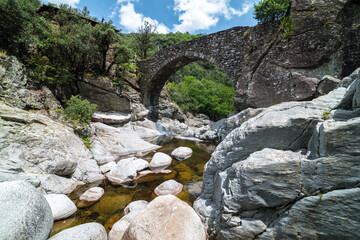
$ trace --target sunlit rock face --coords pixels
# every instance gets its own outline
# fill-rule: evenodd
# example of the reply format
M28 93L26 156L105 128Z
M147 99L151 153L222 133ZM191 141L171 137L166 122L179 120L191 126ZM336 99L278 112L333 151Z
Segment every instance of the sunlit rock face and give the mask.
M356 74L356 78L344 78L340 84L346 81L347 88L340 87L325 95L308 102L291 102L279 104L262 110L262 112L246 121L239 127L230 132L218 146L204 169L204 185L201 195L194 203L194 207L206 225L211 239L312 239L317 237L346 239L359 238L359 232L356 230L360 223L360 218L357 213L360 208L359 188L360 174L359 160L360 112L357 104L360 76Z

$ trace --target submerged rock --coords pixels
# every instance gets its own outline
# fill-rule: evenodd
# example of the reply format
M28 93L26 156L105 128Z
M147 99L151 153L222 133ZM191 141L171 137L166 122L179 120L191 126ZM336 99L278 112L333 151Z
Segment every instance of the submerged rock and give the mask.
M191 157L193 152L191 148L187 147L179 147L177 148L171 152L171 155L176 158L176 159L181 161L187 159Z
M97 223L85 223L87 224L83 224L64 230L50 238L49 240L70 240L74 239L81 240L107 240L107 234L105 229L101 224Z
M16 181L12 182L6 182L0 183L0 212L1 216L0 221L0 239L36 239L43 240L47 239L51 231L53 224L53 219L51 209L43 195L29 183L21 181Z
M60 220L69 217L74 214L77 210L77 208L70 198L63 194L47 194L49 195L45 195L45 197L51 208L52 214L54 221Z
M176 195L180 193L183 189L183 185L180 183L176 182L176 181L171 179L164 182L158 186L156 187L154 191L157 196L172 194L170 195Z

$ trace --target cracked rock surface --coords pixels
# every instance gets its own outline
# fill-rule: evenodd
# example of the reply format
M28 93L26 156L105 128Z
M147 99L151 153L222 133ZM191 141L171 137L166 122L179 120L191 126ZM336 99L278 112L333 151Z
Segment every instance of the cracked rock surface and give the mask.
M216 149L204 170L204 187L200 197L194 202L194 207L207 227L210 239L314 239L319 238L330 239L358 239L360 235L357 229L360 224L359 212L360 208L359 192L360 186L359 148L360 144L360 112L355 100L359 94L358 90L351 87L360 83L360 76L347 89L340 87L326 95L308 102L298 102L284 103L267 108L232 131Z

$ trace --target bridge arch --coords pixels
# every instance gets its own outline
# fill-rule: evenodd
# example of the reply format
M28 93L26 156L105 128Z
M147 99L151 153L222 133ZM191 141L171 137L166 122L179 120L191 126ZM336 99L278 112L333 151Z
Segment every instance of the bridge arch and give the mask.
M156 114L160 93L169 77L185 66L193 62L200 61L207 61L214 64L227 74L235 86L241 72L241 64L243 60L243 37L248 27L237 27L231 29L204 36L199 38L164 49L156 53L152 59L137 62L141 76L140 84L143 103L152 113L153 117Z

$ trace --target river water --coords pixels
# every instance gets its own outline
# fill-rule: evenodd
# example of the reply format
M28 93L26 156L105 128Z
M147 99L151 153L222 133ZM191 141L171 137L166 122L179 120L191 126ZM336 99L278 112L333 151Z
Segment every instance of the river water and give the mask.
M181 146L190 147L193 151L192 157L183 161L178 161L173 159L172 164L167 168L173 171L169 174L158 174L147 177L147 176L139 179L136 187L128 188L121 186L115 186L106 181L99 186L104 188L105 192L104 196L98 202L87 208L78 209L75 215L67 219L54 222L52 234L53 235L65 229L85 223L92 222L97 222L103 225L108 233L111 229L112 225L122 217L124 208L133 201L142 200L150 201L155 198L154 189L163 182L169 179L173 179L185 185L184 190L176 196L192 205L195 198L193 192L200 191L203 171L204 166L209 159L217 144L212 143L196 142L187 140L177 139L170 137L163 137L158 139L156 143L163 147L157 152L163 152L169 155L176 148ZM76 204L78 197L87 189L92 186L85 186L69 196ZM149 161L154 153L151 153L142 158Z

